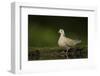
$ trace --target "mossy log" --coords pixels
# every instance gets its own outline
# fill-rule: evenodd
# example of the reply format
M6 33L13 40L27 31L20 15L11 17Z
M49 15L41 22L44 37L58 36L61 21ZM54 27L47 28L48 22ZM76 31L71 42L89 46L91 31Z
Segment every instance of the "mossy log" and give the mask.
M81 48L77 47L71 48L67 51L69 52L66 52L66 49L58 48L59 47L55 48L29 48L28 55L28 59L31 60L48 60L61 59L68 59L66 58L71 59L87 58L88 57L88 53L87 48Z

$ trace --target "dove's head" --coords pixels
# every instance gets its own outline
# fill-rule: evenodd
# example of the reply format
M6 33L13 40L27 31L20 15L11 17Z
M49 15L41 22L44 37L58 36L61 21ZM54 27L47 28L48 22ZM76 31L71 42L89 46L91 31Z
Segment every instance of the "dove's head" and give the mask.
M59 31L60 34L64 35L64 31L65 30L61 29Z

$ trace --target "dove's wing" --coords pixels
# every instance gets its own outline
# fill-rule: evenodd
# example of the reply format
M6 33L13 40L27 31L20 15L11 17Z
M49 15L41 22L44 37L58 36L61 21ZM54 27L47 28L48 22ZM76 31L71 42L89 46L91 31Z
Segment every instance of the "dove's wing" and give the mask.
M68 46L74 46L79 43L81 42L76 40L75 40L65 37L64 36L65 41L64 39L65 42L64 43Z

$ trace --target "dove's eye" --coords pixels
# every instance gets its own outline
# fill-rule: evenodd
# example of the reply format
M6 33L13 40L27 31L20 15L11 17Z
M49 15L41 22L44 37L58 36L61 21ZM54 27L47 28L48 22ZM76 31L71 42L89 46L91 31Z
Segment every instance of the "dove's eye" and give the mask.
M61 32L63 32L62 29Z

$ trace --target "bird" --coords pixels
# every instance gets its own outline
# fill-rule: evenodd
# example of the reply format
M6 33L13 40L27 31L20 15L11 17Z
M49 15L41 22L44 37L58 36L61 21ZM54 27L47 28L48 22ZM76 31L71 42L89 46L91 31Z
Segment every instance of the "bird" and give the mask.
M65 33L63 29L59 29L58 33L60 33L60 38L59 36L58 43L59 47L64 48L66 49L65 53L66 51L68 54L68 50L72 47L73 47L78 44L81 43L81 40L74 40L65 36ZM67 56L68 58L68 55Z

